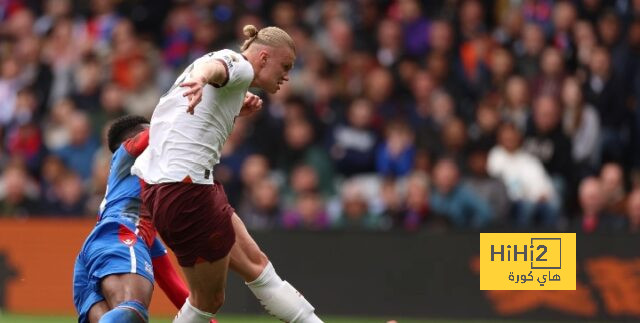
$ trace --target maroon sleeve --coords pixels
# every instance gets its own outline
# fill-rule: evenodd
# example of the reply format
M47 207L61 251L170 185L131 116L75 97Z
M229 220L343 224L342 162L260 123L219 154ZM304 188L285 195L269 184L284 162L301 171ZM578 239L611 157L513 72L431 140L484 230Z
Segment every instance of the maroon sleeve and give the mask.
M138 156L147 148L149 141L149 129L145 129L145 130L139 133L134 137L127 140L123 143L127 152L134 157Z

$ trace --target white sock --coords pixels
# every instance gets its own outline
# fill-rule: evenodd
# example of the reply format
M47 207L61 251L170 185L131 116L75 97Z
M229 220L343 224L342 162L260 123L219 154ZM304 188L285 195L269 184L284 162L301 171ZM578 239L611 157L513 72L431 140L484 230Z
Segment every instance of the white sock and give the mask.
M215 316L214 314L199 310L190 304L188 297L184 304L178 313L175 317L172 323L209 323Z
M298 323L323 323L314 313L314 307L292 286L287 282L282 280L277 274L270 261L265 267L263 271L257 279L246 284L258 299L265 309L272 315L285 322Z

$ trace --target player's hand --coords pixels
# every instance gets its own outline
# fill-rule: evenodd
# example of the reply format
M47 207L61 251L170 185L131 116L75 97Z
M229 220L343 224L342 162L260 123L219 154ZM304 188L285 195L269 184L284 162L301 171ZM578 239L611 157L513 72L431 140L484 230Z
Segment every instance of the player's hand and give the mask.
M193 115L196 106L202 99L203 89L207 82L204 77L199 79L187 81L180 84L180 87L186 87L188 88L183 95L183 96L188 98L189 102L187 112L188 113Z
M248 116L253 114L261 109L263 103L262 99L258 96L249 92L247 92L242 107L240 111L239 116Z

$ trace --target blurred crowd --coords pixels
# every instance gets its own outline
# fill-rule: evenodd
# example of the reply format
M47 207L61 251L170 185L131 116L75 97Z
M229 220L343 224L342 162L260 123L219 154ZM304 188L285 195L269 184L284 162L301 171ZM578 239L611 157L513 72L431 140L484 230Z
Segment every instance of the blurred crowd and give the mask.
M275 95L260 93L265 103L262 111L251 117L238 119L213 175L224 185L231 203L250 229L456 230L535 229L586 232L640 232L640 97L640 0L504 0L274 1L260 0L128 1L106 0L0 0L0 216L95 216L105 192L110 160L104 134L111 120L126 113L150 117L157 101L191 61L215 49L240 49L243 25L278 26L289 32L297 44L297 58L288 83Z

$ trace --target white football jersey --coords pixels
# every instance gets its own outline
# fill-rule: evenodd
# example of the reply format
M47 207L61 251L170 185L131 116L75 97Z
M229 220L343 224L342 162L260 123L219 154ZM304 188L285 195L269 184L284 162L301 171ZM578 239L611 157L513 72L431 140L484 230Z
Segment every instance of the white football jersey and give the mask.
M221 150L233 128L235 118L239 113L249 86L254 76L252 65L242 55L231 50L226 49L207 54L193 62L178 78L170 90L159 100L151 119L149 146L137 159L130 171L150 184L190 181L200 184L213 184L212 168L219 162ZM201 102L195 107L193 115L187 113L188 99L182 95L188 89L178 86L190 78L192 70L197 69L199 65L212 60L220 60L226 68L228 77L218 88L209 84L205 85Z

